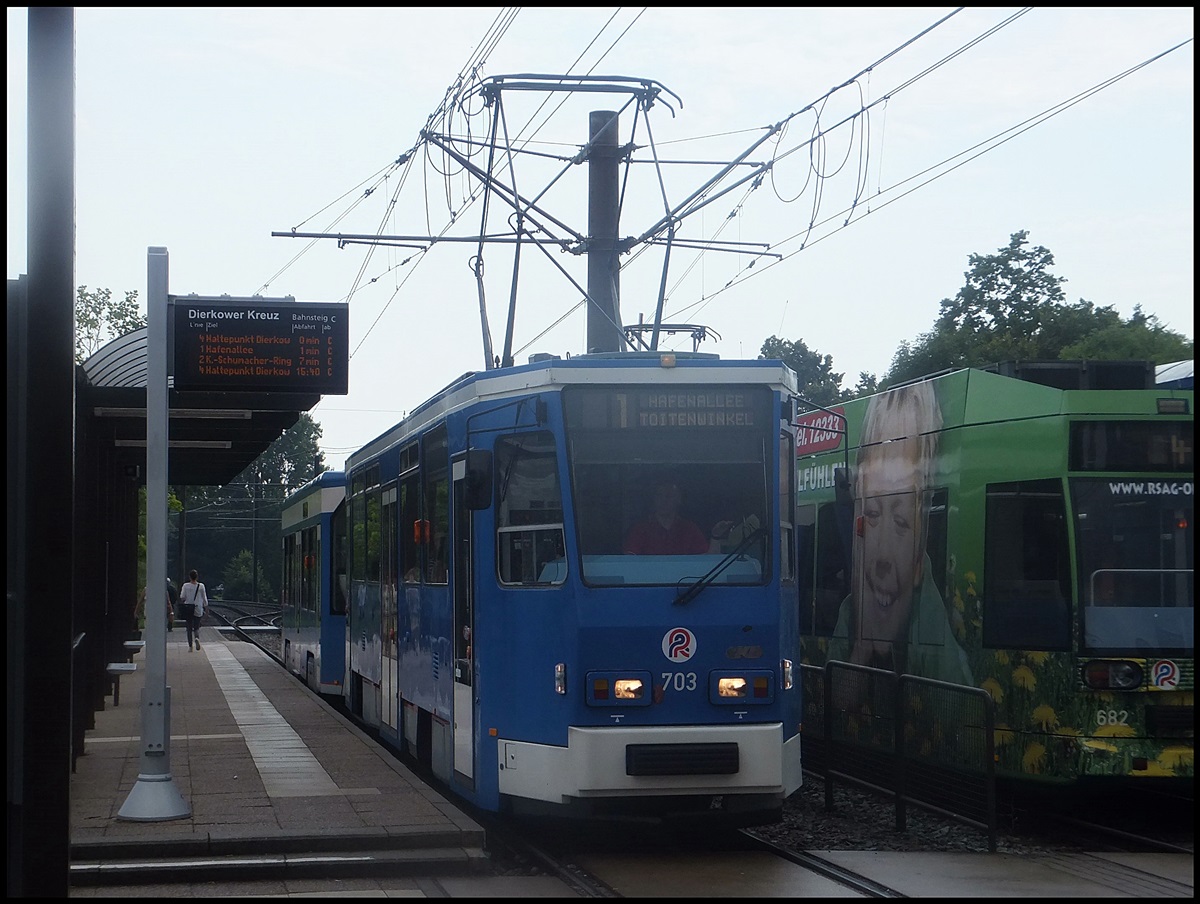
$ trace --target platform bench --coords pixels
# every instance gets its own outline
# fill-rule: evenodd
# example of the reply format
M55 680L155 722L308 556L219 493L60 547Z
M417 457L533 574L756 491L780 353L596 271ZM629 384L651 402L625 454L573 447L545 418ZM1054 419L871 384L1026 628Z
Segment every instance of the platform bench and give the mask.
M113 680L113 703L114 707L119 706L119 684L121 675L134 673L137 669L137 664L129 662L120 662L116 663L109 663L106 668L107 673Z

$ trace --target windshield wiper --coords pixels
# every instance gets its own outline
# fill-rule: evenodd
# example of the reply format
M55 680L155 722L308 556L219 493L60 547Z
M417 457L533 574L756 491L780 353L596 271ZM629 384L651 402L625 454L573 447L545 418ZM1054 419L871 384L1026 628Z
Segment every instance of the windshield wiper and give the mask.
M765 528L759 527L748 533L736 547L722 558L708 573L698 579L684 591L677 596L673 602L674 605L686 604L696 597L748 549L751 544L766 533Z

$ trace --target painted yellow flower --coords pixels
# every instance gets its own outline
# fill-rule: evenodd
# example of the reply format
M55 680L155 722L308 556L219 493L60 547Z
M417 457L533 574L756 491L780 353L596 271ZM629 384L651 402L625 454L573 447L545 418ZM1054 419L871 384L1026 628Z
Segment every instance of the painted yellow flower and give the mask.
M1115 745L1109 742L1092 739L1086 739L1081 743L1089 749L1095 751L1099 751L1111 753L1116 753L1118 749Z
M1190 748L1174 745L1163 749L1156 761L1165 768L1171 770L1181 767L1191 767L1194 762L1194 750Z
M1032 713L1033 722L1038 725L1044 730L1051 731L1058 727L1058 716L1054 709L1048 704L1041 704L1034 709Z
M1004 695L1003 689L997 680L993 677L989 677L982 682L980 686L990 694L994 702L998 704L1003 701Z
M1016 685L1028 691L1032 691L1036 688L1037 680L1032 670L1024 665L1022 665L1013 670L1013 680Z
M1049 654L1043 651L1032 651L1024 653L1026 660L1029 661L1038 666L1043 665L1049 658Z
M1100 726L1095 732L1095 736L1100 737L1133 737L1135 734L1134 730L1130 725L1117 723Z
M1046 750L1043 745L1036 741L1030 743L1025 749L1022 761L1024 771L1031 773L1037 774L1042 772L1045 764L1045 758Z
M997 747L1009 745L1013 740L1016 734L1004 723L998 723L994 731L994 743Z
M1010 660L1007 651L1003 650L997 650L994 654L995 661L1001 665L1007 665Z
M1082 733L1078 728L1067 726L1059 726L1056 732L1060 735L1072 737L1081 737Z
M957 611L962 612L965 610L965 605L961 593L956 589L953 598L953 606Z
M965 572L965 577L969 585L973 586L977 580L976 574L972 571Z

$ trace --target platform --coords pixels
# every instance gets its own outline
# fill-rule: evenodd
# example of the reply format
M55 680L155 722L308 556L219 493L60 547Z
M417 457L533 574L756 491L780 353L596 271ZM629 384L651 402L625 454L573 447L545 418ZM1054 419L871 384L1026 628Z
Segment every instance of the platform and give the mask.
M428 897L503 896L538 897L575 895L561 880L548 876L494 876L481 826L254 646L223 637L216 628L204 627L201 651L188 648L184 631L166 634L167 684L170 688L169 776L191 810L187 817L135 822L118 816L141 771L141 699L146 675L144 649L132 652L137 669L122 675L119 703L96 713L70 781L71 896L142 896L152 893L170 897L380 895Z

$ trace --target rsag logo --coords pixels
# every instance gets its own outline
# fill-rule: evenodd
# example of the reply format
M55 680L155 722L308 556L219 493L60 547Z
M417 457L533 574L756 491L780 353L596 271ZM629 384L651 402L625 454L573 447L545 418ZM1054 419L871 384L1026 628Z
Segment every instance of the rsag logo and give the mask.
M696 653L694 636L687 628L677 627L669 630L664 636L662 642L662 650L667 659L673 662L683 662L688 660Z
M1150 671L1152 686L1160 688L1174 688L1178 686L1180 674L1177 664L1169 660L1160 660L1153 663Z

